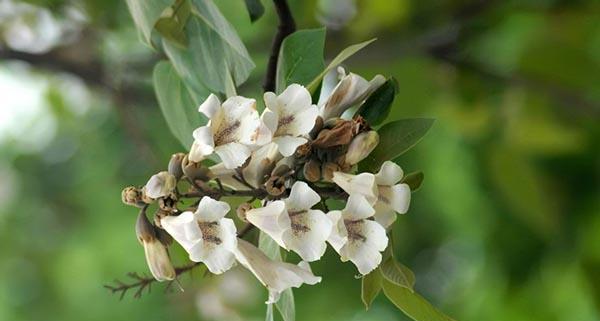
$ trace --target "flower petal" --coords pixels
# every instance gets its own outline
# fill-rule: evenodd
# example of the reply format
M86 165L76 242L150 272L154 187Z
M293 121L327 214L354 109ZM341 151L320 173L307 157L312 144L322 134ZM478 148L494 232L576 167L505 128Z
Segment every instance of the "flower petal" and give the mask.
M250 155L251 152L249 148L241 143L232 142L227 144L215 147L215 151L219 156L226 168L233 169L243 165Z
M289 249L299 254L302 260L309 262L319 260L326 250L326 241L330 236L332 228L332 223L322 211L318 210L309 210L304 213L301 213L291 217L292 224L292 228L285 231L283 237L284 241Z
M209 155L213 153L214 149L214 143L212 129L208 126L203 126L194 130L193 134L194 142L191 147L188 158L194 162L199 162Z
M172 192L175 187L177 182L175 177L171 174L165 171L156 174L151 177L145 186L145 192L147 196L155 199L158 198L168 196Z
M252 153L249 163L243 168L242 173L244 178L248 183L257 188L265 182L265 177L271 173L276 163L281 157L276 144L274 142L261 147Z
M382 202L377 202L374 207L375 211L374 217L375 221L381 225L386 229L394 223L397 217L396 211L392 209L386 204Z
M209 168L209 177L212 179L219 179L222 184L233 189L238 190L249 190L249 187L241 183L237 180L232 177L238 173L233 169L227 169L223 163L219 163L214 165Z
M197 227L195 216L191 211L186 211L177 216L167 216L162 218L160 222L162 227L180 244L181 244L183 248L187 250L193 246L198 243L201 238L201 233L199 236L190 238L190 233L191 227L195 226Z
M287 248L282 238L282 235L286 229L291 228L291 221L285 210L285 202L278 200L280 201L274 201L261 208L252 209L245 213L247 220L268 235L282 247Z
M347 236L347 231L342 216L342 212L338 210L334 210L327 213L327 218L331 221L332 225L332 229L330 234L327 240L338 253L339 253L341 249L348 240Z
M284 126L279 126L279 127L276 133L276 136L286 135L285 134L293 136L304 136L308 134L314 127L316 119L319 114L318 109L316 105L314 105L305 107L301 110L292 115L288 114L283 114L288 116L289 122Z
M230 269L233 265L235 261L235 257L233 252L237 246L237 241L234 222L231 219L225 218L220 220L217 224L212 227L214 233L213 240L209 241L208 240L198 243L188 251L190 256L190 260L197 262L203 262L211 273L220 274Z
M304 210L309 209L319 202L321 198L318 193L311 189L306 183L301 181L296 181L293 185L290 192L290 196L285 201L286 207L288 211L295 210Z
M275 133L277 129L279 117L278 112L267 109L265 109L261 115L261 119L266 127L270 130L271 133Z
M285 135L287 136L279 136L274 138L273 141L278 147L279 152L285 157L293 155L298 147L306 143L308 139L301 137L295 137Z
M342 211L342 215L345 220L357 220L364 219L370 217L374 215L375 211L371 205L366 199L365 197L359 194L350 194L347 201L346 207Z
M407 212L409 207L411 197L411 193L410 188L407 184L398 184L390 187L388 186L379 186L379 200L387 204L391 208L397 212L403 214Z
M375 178L373 174L369 173L362 173L358 175L353 175L341 172L334 172L333 177L333 181L347 193L350 195L355 194L359 194L364 196L369 202L374 203L377 199L377 187L375 183Z
M349 237L349 240L340 251L341 260L345 261L349 260L353 262L361 274L365 275L372 271L381 263L382 257L381 252L387 247L388 241L385 230L381 225L376 222L368 220L362 220L353 227L353 234L358 235L355 237Z
M216 200L208 196L204 196L200 201L197 208L196 212L196 216L200 221L207 222L213 222L217 221L221 219L230 211L230 207L228 203Z
M219 99L216 95L212 94L210 94L206 100L199 106L198 111L202 113L208 117L210 119L214 118L213 117L221 107L221 103Z
M280 109L285 110L285 114L295 114L309 107L312 103L312 99L310 93L304 86L297 84L291 84L277 97L277 101Z
M385 161L381 166L379 172L375 176L377 186L378 185L382 185L391 186L395 184L401 180L403 176L403 171L400 166L395 163L391 161Z

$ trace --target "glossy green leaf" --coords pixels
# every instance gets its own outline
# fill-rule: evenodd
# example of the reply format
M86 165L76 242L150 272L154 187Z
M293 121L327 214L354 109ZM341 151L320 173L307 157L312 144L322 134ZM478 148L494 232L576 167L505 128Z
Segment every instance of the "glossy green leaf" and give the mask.
M398 262L391 256L380 266L380 270L382 275L386 280L395 284L399 286L405 287L412 290L414 286L415 282L415 275L409 268Z
M169 62L164 61L158 63L155 67L153 73L153 80L156 93L160 107L169 128L172 133L181 143L186 149L190 147L193 141L192 133L195 128L206 124L207 118L197 111L198 102L194 100L172 66ZM206 97L209 95L206 91Z
M405 119L387 123L377 130L380 138L379 144L367 158L361 162L360 167L370 171L374 171L378 169L382 163L388 160L392 160L396 158L413 147L421 140L431 127L434 121L433 119L421 118L415 118L411 119Z
M361 284L361 299L364 304L366 309L368 310L373 302L380 292L382 287L381 280L382 282L382 277L379 269L375 269L375 270L368 274L363 276Z
M280 94L289 84L296 83L306 85L324 70L325 64L323 57L325 38L325 28L301 30L295 32L284 39L279 54L276 78L276 92Z
M414 172L410 173L403 177L403 178L400 183L404 183L408 185L409 185L411 192L414 192L418 190L421 186L424 179L424 173L421 171L417 171L419 172Z
M313 92L321 81L324 76L331 70L336 67L350 57L371 43L376 40L375 38L370 40L350 46L341 51L330 63L322 72L309 83L307 87L309 91Z
M185 26L190 15L191 6L188 0L177 0L175 4L164 12L156 24L155 28L163 37L177 44L182 47L187 47L187 37L185 33Z
M251 21L254 22L260 18L264 13L265 9L260 0L245 0L245 4L250 17Z
M253 63L246 49L233 28L223 16L212 0L193 0L191 4L191 14L187 21L185 30L188 41L188 46L183 48L167 38L163 43L166 54L172 62L175 69L189 88L194 91L202 91L207 87L211 92L232 93L234 88L245 81L254 67Z
M443 313L430 304L429 302L417 293L405 287L399 286L387 280L383 280L382 283L384 293L389 300L397 307L404 312L407 316L416 321L453 321L453 319Z
M126 2L135 24L140 31L144 41L151 46L151 38L152 32L163 11L172 5L174 1L172 0L126 0Z
M397 81L393 78L389 78L386 82L370 95L360 108L357 113L365 119L367 123L373 126L380 124L388 117L394 98L397 92Z
M291 288L282 292L279 300L275 304L275 306L280 313L284 321L295 321L295 309L294 296ZM261 231L259 235L259 249L261 250L270 258L277 261L281 261L282 259L279 245L270 237L268 235ZM268 315L268 309L267 311L267 317Z

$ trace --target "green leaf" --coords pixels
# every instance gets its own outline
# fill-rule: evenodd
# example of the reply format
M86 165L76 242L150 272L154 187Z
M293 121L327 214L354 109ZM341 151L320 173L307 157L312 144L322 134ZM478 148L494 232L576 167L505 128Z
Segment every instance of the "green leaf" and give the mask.
M185 26L190 15L191 6L188 0L177 0L175 4L164 12L156 24L155 28L163 37L175 43L181 47L186 47L188 42L185 32Z
M173 4L173 0L126 0L130 12L135 24L140 31L144 41L151 46L151 38L152 32L163 11Z
M434 120L425 118L414 118L412 119L405 119L387 123L377 130L380 140L377 146L366 159L361 162L360 166L366 170L373 171L377 170L383 162L394 159L410 149L420 141L432 126Z
M381 290L382 285L381 284L382 278L379 269L375 269L375 270L368 274L363 276L361 286L361 298L364 304L367 311L376 297L377 297Z
M424 179L424 173L421 171L417 171L419 172L414 172L410 173L403 177L403 178L400 183L404 183L408 185L409 185L411 192L414 192L418 190L421 186Z
M409 268L398 262L391 256L380 266L380 270L382 275L386 280L395 284L412 290L414 286L415 282L415 275Z
M352 45L346 48L339 53L321 73L311 81L307 87L309 91L313 92L321 81L324 76L332 69L336 67L351 56L371 43L376 40L375 38L358 44Z
M172 133L181 143L185 148L189 148L193 141L192 133L195 128L206 124L207 118L196 110L198 104L192 97L170 63L165 61L161 61L154 67L153 76L154 86L161 110ZM206 91L204 98L209 95Z
M323 57L325 38L325 28L300 30L288 36L284 39L279 54L276 78L276 92L281 93L289 84L296 83L306 85L320 73L325 67L325 63Z
M397 307L404 312L407 316L416 321L452 321L454 320L431 305L428 301L418 294L405 287L399 286L387 280L383 280L382 284L384 293L391 302Z
M397 81L393 78L389 78L385 83L369 96L365 102L360 108L358 112L367 122L369 124L373 126L382 123L387 117L389 113L395 96L397 92Z
M282 292L279 300L275 305L277 309L280 313L284 321L295 321L295 311L294 296L291 288ZM259 235L259 249L261 250L270 258L277 261L282 261L280 249L279 245L270 237L268 235L261 231ZM267 317L269 311L267 309Z
M163 43L166 55L168 56L177 72L192 91L203 91L206 87L212 92L231 93L233 87L242 83L247 79L254 65L246 49L233 28L223 16L212 0L194 0L191 4L191 14L187 21L185 29L188 42L187 48L183 48L167 38Z
M264 13L265 9L260 0L245 0L245 4L251 20L251 22L254 22L260 18Z

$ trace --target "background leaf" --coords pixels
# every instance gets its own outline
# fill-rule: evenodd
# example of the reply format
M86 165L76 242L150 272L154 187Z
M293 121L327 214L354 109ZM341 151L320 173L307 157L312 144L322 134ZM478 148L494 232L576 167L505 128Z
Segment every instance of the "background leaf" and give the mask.
M418 172L413 172L406 175L402 178L401 183L404 183L410 186L411 192L414 192L418 190L421 186L424 179L424 173L421 171L416 171Z
M447 316L435 308L426 300L423 297L407 288L395 284L385 279L382 283L384 293L391 302L408 316L416 321L453 321L453 319Z
M367 158L360 163L361 168L372 171L377 170L382 163L387 160L393 160L407 151L419 142L431 127L434 121L433 119L421 118L415 118L411 119L404 119L388 123L377 130L380 138L379 144Z
M395 96L397 92L397 81L393 78L389 78L386 82L370 95L357 112L371 125L374 126L383 122L388 116Z
M381 287L382 277L379 269L376 269L370 273L366 275L362 278L361 287L361 299L364 304L366 309L368 310L372 303L381 291Z
M191 90L203 92L207 87L211 92L230 93L233 85L239 85L247 79L254 65L245 47L234 29L211 0L193 0L191 10L192 14L189 18L186 25L186 34L188 41L188 48L182 48L172 41L167 40L163 42L165 52L173 64L178 73Z
M282 292L279 300L275 304L276 308L280 313L284 321L295 321L295 309L294 296L291 288ZM270 237L266 234L261 231L259 235L259 248L270 258L277 261L282 261L282 259L279 245ZM269 314L267 311L267 317Z
M165 9L173 4L173 0L126 0L129 10L136 25L141 32L144 41L151 46L151 35L156 23Z
M260 18L264 13L264 7L261 2L260 0L245 0L245 4L250 17L251 21L254 22Z
M415 282L415 275L409 268L398 262L391 255L380 267L381 274L386 280L395 284L412 290L414 286Z
M165 60L156 64L153 73L154 86L160 107L168 126L172 133L182 144L186 149L190 147L193 141L192 133L195 128L206 124L207 118L197 111L198 103L192 97L170 63ZM205 98L209 94L205 92Z
M166 11L167 14L163 14L157 22L155 27L158 32L165 38L176 43L182 47L187 47L187 37L185 33L185 27L190 14L191 7L188 0L177 0L173 6Z
M301 30L295 32L284 39L279 54L276 78L276 92L280 94L289 84L296 83L306 85L324 70L325 66L323 55L325 39L325 28Z
M350 46L341 51L330 63L317 77L311 81L307 87L309 91L313 92L321 81L324 76L332 69L336 67L357 52L376 40L375 38L370 40L353 45Z

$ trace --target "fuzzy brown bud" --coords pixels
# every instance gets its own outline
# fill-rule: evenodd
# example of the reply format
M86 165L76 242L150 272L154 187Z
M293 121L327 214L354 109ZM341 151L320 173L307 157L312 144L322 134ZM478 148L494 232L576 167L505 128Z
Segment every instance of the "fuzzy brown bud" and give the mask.
M236 213L239 219L244 222L248 222L246 215L247 212L252 209L252 208L251 204L247 203L243 203L239 205L236 210Z
M329 129L323 129L312 143L313 147L324 149L331 148L337 146L345 145L350 143L354 135L354 125L353 121L339 121L333 128Z
M327 182L332 182L333 177L333 173L340 170L340 166L337 164L332 162L328 162L324 164L323 164L321 172L322 174L323 180Z
M375 131L367 131L359 134L353 139L348 148L345 158L345 163L351 165L357 164L368 156L375 148L379 142L379 134Z
M131 186L124 188L122 191L122 202L125 204L134 206L138 207L142 207L146 205L146 202L144 202L143 194L141 190L132 186Z
M274 196L278 196L282 195L285 191L286 189L285 184L285 180L283 177L277 176L271 176L267 181L265 184L266 191L271 195Z
M306 179L307 180L311 182L316 182L320 180L321 176L321 166L319 162L313 159L310 159L309 161L304 164L303 170L303 174Z
M181 165L183 173L186 177L194 182L197 180L204 181L209 181L209 169L201 164L196 162L190 161L187 154L182 160Z
M178 181L184 175L182 167L182 162L186 155L187 154L181 153L177 153L172 155L168 165L168 172L174 176Z

